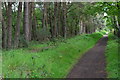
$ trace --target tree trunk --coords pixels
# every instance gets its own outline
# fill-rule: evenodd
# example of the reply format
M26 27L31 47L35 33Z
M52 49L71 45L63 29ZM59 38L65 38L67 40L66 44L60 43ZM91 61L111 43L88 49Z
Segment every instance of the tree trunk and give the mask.
M118 24L118 29L119 27L118 32L118 36L120 39L120 6L119 2L117 2L118 14L118 22L117 20Z
M9 50L12 46L12 2L8 2L8 27L7 28L8 32L7 30L8 34L7 47Z
M42 24L44 32L45 34L48 30L48 13L47 9L48 5L48 2L44 2L43 5L44 3L43 16L43 23ZM47 36L45 36L44 35L43 40L46 40L47 38Z
M57 2L54 2L54 38L57 37Z
M35 13L35 3L32 3L33 11L33 17L32 24L33 22L32 27L32 40L36 40L37 38L36 32L37 28L36 24L37 25L36 21L37 23Z
M61 35L60 30L61 32L61 17L60 19L61 15L61 2L56 3L58 4L57 8L58 14L58 22L57 20L58 24L57 22L58 26L58 35L60 36Z
M29 2L24 2L24 33L25 39L28 43L30 39L29 33L30 35L30 30L29 32L30 28L29 23Z
M81 19L80 24L80 34L84 33L83 32L83 21Z
M83 23L83 33L85 33L86 29L85 23Z
M14 48L18 48L19 43L20 31L21 20L22 14L22 2L19 2L18 11L17 18L17 22L15 31L15 35L14 44Z
M3 30L2 29L2 13L1 6L2 8L2 3L0 1L0 30ZM0 39L2 39L2 34L1 36L2 32L3 31L0 31ZM2 44L2 40L0 40L0 45ZM2 50L2 46L0 46L0 50L1 48Z
M64 20L63 27L63 36L66 40L67 31L66 26L66 13L67 15L66 10L66 2L63 2L63 20L64 18L63 22Z
M6 27L4 19L2 17L2 48L5 49L6 49L7 37L7 33L6 35L7 31L6 33Z
M118 34L119 28L117 25L117 21L115 16L112 16L113 23L114 29L115 30L114 33L117 37Z
M32 2L29 2L29 7L28 5L29 9L29 40L31 40L32 30L32 23L33 17L32 19L33 15L33 9Z
M44 6L43 15L43 27L45 30L48 26L46 25L48 25L47 20L47 2L44 2Z
M50 28L51 38L55 37L54 36L54 34L53 31L54 33L53 28L54 28L53 25L54 27L53 22L53 17L51 8L49 6L49 22ZM50 4L49 3L49 5L50 5Z

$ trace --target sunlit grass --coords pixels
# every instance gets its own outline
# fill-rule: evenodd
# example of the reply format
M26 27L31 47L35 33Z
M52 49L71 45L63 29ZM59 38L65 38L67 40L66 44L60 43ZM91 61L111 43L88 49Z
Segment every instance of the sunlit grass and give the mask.
M86 51L95 45L98 40L103 36L98 33L93 33L95 34L85 35L77 36L73 38L60 42L61 41L57 42L53 43L54 42L50 42L43 44L37 44L29 46L29 48L25 48L7 51L3 51L3 76L6 78L42 78L61 78L66 77L66 76L70 70L73 66L84 53ZM46 48L47 46L47 50Z

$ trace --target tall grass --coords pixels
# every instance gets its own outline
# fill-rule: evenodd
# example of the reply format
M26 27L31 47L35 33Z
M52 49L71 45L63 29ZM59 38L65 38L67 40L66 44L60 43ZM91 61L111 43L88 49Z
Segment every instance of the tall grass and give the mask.
M62 78L66 77L66 76L70 70L73 66L84 53L86 51L95 45L98 40L102 37L102 35L98 33L93 33L95 34L86 35L86 34L79 36L77 36L73 38L63 41L59 41L54 43L52 42L50 42L42 44L34 44L30 46L26 49L27 48L18 49L7 51L3 51L3 63L2 67L3 71L3 77L8 78Z
M118 78L118 72L119 74L118 70L119 66L118 68L119 59L118 61L119 56L118 53L119 55L118 49L118 45L120 45L118 42L119 39L115 36L111 34L108 36L109 39L107 44L106 55L107 64L106 69L108 74L108 78Z

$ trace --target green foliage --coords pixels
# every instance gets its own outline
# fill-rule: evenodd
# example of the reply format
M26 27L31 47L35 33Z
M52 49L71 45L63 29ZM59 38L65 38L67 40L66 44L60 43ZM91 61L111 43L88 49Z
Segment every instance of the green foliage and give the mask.
M107 65L106 68L108 74L108 78L118 78L119 71L118 73L119 66L118 68L119 61L118 58L119 60L118 56L119 58L118 53L119 55L118 49L118 45L120 45L117 41L118 41L118 38L115 36L111 34L109 36L109 40L107 45L106 54Z
M29 48L25 48L12 50L8 51L3 51L3 62L2 66L3 72L3 76L6 78L23 78L27 77L32 78L62 78L66 76L72 67L77 61L84 53L86 51L95 45L95 43L103 36L98 33L93 33L95 34L86 35L86 34L79 36L73 37L75 38L68 39L65 41L54 42L58 45L54 45L54 43L53 42L49 42L44 44L37 44L37 43L33 45L29 46ZM41 51L40 48L44 49L47 47L49 48L46 50Z
M42 27L42 18L43 14L41 10L38 8L36 8L35 13L37 22L37 26L40 27Z
M19 42L20 40L19 45L20 49L22 47L28 47L28 45L29 43L25 40L24 35L21 35L19 38Z
M103 28L103 29L99 31L102 35L108 35L106 34L110 33L110 31L108 27L107 27Z
M40 42L41 41L48 38L50 36L50 32L48 30L41 28L43 29L37 30L37 33L36 36L37 34L37 38Z
M108 26L110 30L112 28L116 30L118 29L118 28L116 24L117 21L119 24L120 20L119 17L120 7L119 9L120 5L120 2L100 2L98 3L97 3L93 5L89 8L92 8L88 10L90 12L88 13L93 13L94 15L99 14L103 15L103 18L105 22L106 26ZM114 19L116 16L116 20ZM117 19L118 17L118 21ZM104 15L105 14L107 15Z

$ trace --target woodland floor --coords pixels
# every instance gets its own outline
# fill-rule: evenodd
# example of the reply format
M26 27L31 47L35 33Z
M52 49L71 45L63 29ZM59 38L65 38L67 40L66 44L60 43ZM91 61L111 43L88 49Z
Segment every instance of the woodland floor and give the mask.
M101 38L95 46L83 55L83 57L81 57L77 64L76 64L67 76L67 78L106 78L107 76L106 70L105 69L106 65L105 56L105 50L108 38L107 36L103 36L105 37Z

